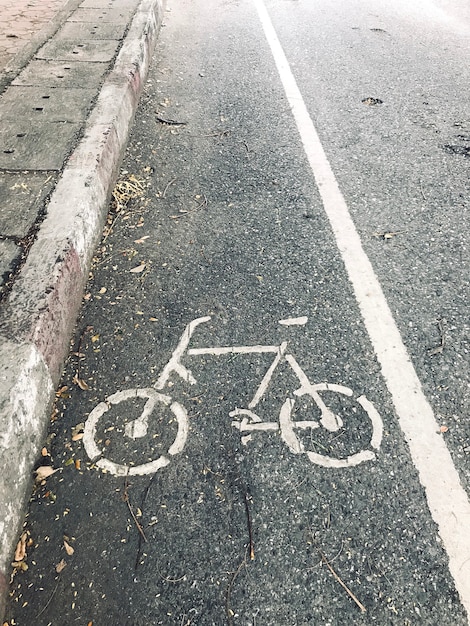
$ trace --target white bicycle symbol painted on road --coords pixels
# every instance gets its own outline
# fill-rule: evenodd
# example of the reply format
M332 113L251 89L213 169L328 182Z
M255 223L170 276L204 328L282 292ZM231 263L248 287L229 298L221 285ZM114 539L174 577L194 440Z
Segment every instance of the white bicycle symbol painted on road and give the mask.
M160 393L168 383L170 375L175 374L193 385L197 382L191 372L181 361L184 354L191 356L201 355L248 354L273 353L274 357L247 408L236 408L228 414L233 419L232 426L239 430L242 437L254 432L277 431L293 454L305 454L313 464L334 468L342 468L355 466L366 461L374 460L381 443L383 431L382 419L372 403L363 395L355 398L352 389L341 385L326 383L312 384L293 355L287 352L287 341L277 345L268 345L188 348L191 337L198 326L210 320L210 316L195 319L187 325L174 352L153 387L120 391L110 396L93 409L86 420L83 439L85 449L89 457L98 467L115 475L144 475L153 473L169 464L172 457L182 452L187 440L189 427L187 410L180 403L173 401L170 396ZM112 406L136 398L146 399L141 416L125 424L125 435L133 440L147 435L149 419L157 403L165 404L177 419L177 434L167 453L154 460L140 465L123 465L103 457L104 450L100 449L96 442L96 431L99 420ZM370 421L371 436L368 448L341 458L306 450L296 431L323 428L332 433L339 432L343 425L342 419L326 406L319 393L326 391L336 393L350 398L362 408ZM292 392L294 397L309 396L320 411L320 420L301 421L292 419L295 397L287 398L280 409L279 420L274 422L265 422L254 411L265 394L276 368L285 361L300 382L300 387ZM280 324L288 326L306 324L307 317L280 320Z

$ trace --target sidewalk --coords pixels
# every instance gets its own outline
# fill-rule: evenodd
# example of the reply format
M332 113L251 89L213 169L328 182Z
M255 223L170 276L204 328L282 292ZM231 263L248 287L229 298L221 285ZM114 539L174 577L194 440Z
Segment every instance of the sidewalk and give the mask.
M162 0L14 0L0 0L0 254L0 538L0 618L2 614L2 595L6 592L13 547L18 534L30 486L32 465L36 459L49 416L49 411L68 346L94 249L100 238L107 211L107 204L145 78L162 17Z
M69 2L65 0L28 0L1 0L0 5L0 71L3 72L10 64L15 62L15 57L19 56L21 52L31 45L36 38L40 36L49 24L54 21L56 17L60 17L61 13Z

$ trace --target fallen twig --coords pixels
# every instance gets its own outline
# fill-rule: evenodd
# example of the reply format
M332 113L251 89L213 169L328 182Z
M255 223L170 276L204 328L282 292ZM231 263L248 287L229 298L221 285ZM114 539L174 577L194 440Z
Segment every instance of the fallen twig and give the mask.
M438 327L440 338L440 344L436 347L428 350L429 355L434 355L442 353L445 346L445 341L444 330L442 322L442 320L437 320L436 323Z
M427 198L425 194L423 188L422 181L423 180L419 179L420 190L424 201L427 202Z
M36 615L36 619L38 619L46 610L50 604L57 591L58 588L61 581L62 580L59 580L56 585L48 601L41 611Z
M148 541L143 529L141 525L137 519L132 508L129 498L128 491L128 482L126 477L124 491L122 498L127 504L129 510L137 528L140 534L146 543Z
M230 608L231 600L231 594L233 585L241 570L244 565L246 565L246 558L245 556L233 574L231 578L227 587L226 600L225 606L228 624L230 626L232 626L234 622L233 623L234 611Z
M222 137L229 136L231 132L230 130L222 130L220 131L215 131L207 134L203 134L199 135L191 134L188 136L199 138L203 138Z
M74 378L73 377L73 382L79 386L83 390L89 389L88 385L80 376L80 362L84 355L81 350L85 334L93 330L93 326L86 326L79 338L77 351L74 353L77 357L77 365L76 374Z
M160 574L159 574L162 580L169 583L175 584L182 581L186 578L186 574L178 578L174 578L166 577Z
M107 240L109 236L113 231L115 225L120 216L120 208L118 208L116 214L114 218L110 223L106 225L105 232L101 243L104 244Z
M206 197L203 193L204 199L204 200L197 206L193 209L188 210L182 209L180 209L180 214L173 215L169 215L170 219L178 219L185 216L197 211L205 206L207 206L208 202Z
M103 258L99 261L95 263L95 267L98 267L104 263L109 261L113 258L120 255L126 255L133 252L133 248L125 248L112 253Z
M143 511L149 491L152 485L154 479L157 473L154 473L148 483L144 491L142 498L140 507L141 511ZM139 536L139 541L136 559L134 568L136 571L140 561L142 550L142 537L147 541L145 534L142 532Z
M175 182L176 182L177 178L173 178L175 179L170 180L165 187L165 188L161 196L161 198L165 198L166 194L166 193L171 185Z
M205 253L204 246L202 247L200 252L202 256L206 261L207 263L211 263L211 262L207 257Z
M358 599L355 595L342 580L330 564L322 550L316 545L316 548L321 557L322 561L327 567L335 579L343 588L356 604L360 608L361 612L366 613L366 608Z
M249 502L248 497L246 493L244 493L244 499L245 509L247 520L247 524L249 539L249 550L250 560L254 560L255 556L254 549L252 526L251 516L249 506Z
M157 115L156 118L157 121L163 124L174 126L178 126L185 125L188 123L174 120L168 119L163 118Z
M382 232L378 232L372 233L372 236L375 237L380 238L384 240L389 240L398 235L402 233L402 231L398 231L394 232L390 231L386 231Z

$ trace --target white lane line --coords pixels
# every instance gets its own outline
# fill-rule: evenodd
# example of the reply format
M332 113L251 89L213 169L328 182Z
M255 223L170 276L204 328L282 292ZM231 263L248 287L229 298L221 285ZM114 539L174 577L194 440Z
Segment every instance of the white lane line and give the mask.
M348 274L369 335L379 362L415 466L425 490L429 508L449 557L449 568L463 604L470 618L470 504L430 406L423 392L421 385L372 266L365 253L343 197L269 16L262 0L253 0L269 44L311 168Z

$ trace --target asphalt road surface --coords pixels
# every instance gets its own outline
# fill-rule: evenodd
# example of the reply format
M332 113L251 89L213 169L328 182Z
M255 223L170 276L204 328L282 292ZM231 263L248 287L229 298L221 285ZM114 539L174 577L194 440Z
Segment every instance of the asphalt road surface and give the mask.
M239 625L266 626L371 624L456 626L468 623L470 609L469 242L470 227L468 161L470 152L469 73L470 12L464 1L333 2L325 0L170 0L155 59L93 270L43 457L37 463L60 469L35 487L25 528L29 569L14 574L9 620L17 625Z

